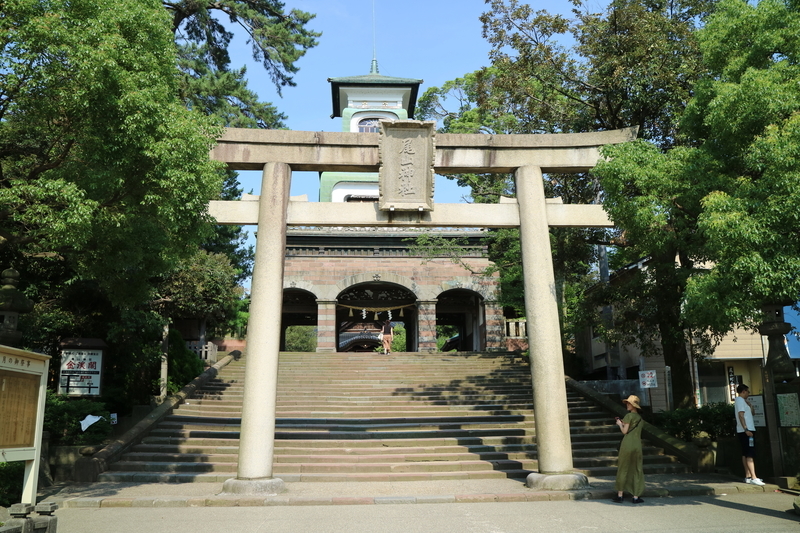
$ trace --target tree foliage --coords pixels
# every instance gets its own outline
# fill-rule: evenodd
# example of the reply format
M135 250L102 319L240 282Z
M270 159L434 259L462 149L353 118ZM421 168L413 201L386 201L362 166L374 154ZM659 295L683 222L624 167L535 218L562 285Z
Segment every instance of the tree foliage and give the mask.
M721 336L735 325L752 325L760 321L759 308L763 303L795 302L800 292L796 274L800 265L797 205L800 192L797 155L800 102L797 62L800 43L795 32L800 20L797 9L781 2L763 1L756 5L724 0L699 35L709 73L695 88L695 95L684 116L681 133L692 143L691 147L662 154L645 145L608 149L614 160L606 164L609 169L609 186L619 178L620 187L636 188L640 198L662 198L669 202L641 202L635 210L640 215L637 220L631 212L619 214L622 219L636 221L632 227L651 237L662 235L646 245L652 250L667 249L669 240L683 239L681 263L693 266L686 271L686 294L682 295L683 318L691 329L707 329ZM621 203L631 204L632 189L609 193ZM668 222L669 213L683 214L680 225ZM641 165L648 165L649 182L641 182Z
M709 350L719 338L737 326L752 326L761 321L759 307L764 303L796 302L800 289L796 274L800 265L797 206L800 192L797 153L800 92L797 86L798 28L800 16L792 4L768 0L752 5L736 0L722 0L697 35L708 74L698 81L680 124L680 137L686 145L664 153L644 143L608 148L603 152L612 159L601 164L598 172L606 189L605 206L639 252L650 257L655 290L668 299L656 320L672 321L672 343L681 344L706 336L699 348Z
M693 81L702 70L693 34L697 18L713 7L713 0L678 2L644 2L640 0L613 0L603 13L591 11L589 3L574 1L573 18L533 10L530 5L513 0L488 0L491 9L481 17L484 36L492 46L490 57L493 69L484 69L481 79L492 86L492 93L504 94L503 102L528 124L531 132L565 132L607 130L639 125L643 137L664 147L673 144L675 136L675 118L688 101Z
M172 28L175 33L180 32L187 42L195 44L193 56L202 58L202 62L219 72L226 72L231 62L228 47L234 33L213 15L218 14L227 18L232 26L240 28L247 36L247 44L251 45L253 59L262 64L279 92L282 87L295 85L291 75L299 71L295 63L310 48L315 46L320 33L309 30L306 25L315 15L294 9L286 14L283 2L276 0L223 0L219 1L187 0L163 0L162 4L172 16Z
M246 66L233 67L229 47L236 31L244 34L254 59L262 64L280 95L282 87L295 85L291 76L299 70L296 63L308 50L316 45L320 34L307 28L314 15L297 10L285 11L283 3L275 0L237 0L213 1L178 0L161 2L171 17L171 26L178 48L177 65L181 73L178 82L178 94L187 107L217 118L227 127L284 129L286 116L270 103L260 101L258 95L248 87ZM236 278L240 283L250 276L254 259L253 247L245 245L246 235L241 226L216 226L214 233L203 242L203 248L211 252L227 254L238 271ZM235 200L241 195L236 172L221 169L221 176L224 181L220 200Z
M204 369L203 361L192 351L188 349L186 343L180 333L176 329L171 329L168 336L168 366L167 391L171 394L177 393L184 387L201 374Z
M159 285L160 298L156 301L161 313L165 316L175 318L194 318L210 320L211 324L217 323L233 313L237 307L237 301L241 295L241 288L235 284L235 272L226 255L209 253L199 248L196 253L171 272Z
M316 327L312 326L290 326L286 328L285 337L285 350L291 352L315 352L317 345Z
M186 252L189 245L198 243L207 224L203 208L219 192L218 165L208 159L208 152L219 131L213 121L185 108L176 97L175 48L165 20L166 13L153 2L63 1L18 0L4 4L0 66L0 252L7 263L33 256L56 256L66 261L81 276L97 280L116 303L137 301L148 287L149 278L170 268Z
M221 131L221 119L206 116L180 98L182 83L177 66L178 56L169 16L161 3L149 0L111 3L105 0L16 0L3 4L0 64L0 264L15 266L22 273L22 287L35 304L34 312L21 318L25 345L58 356L59 341L65 337L97 337L107 341L103 399L117 411L124 412L133 404L148 403L155 389L164 319L153 306L156 284L178 266L184 268L202 243L228 253L236 242L214 237L205 210L208 200L218 198L226 171L207 154ZM223 278L229 285L238 275L228 266ZM238 276L247 275L247 250Z
M759 307L765 303L796 303L800 295L800 210L800 90L797 81L800 77L800 7L796 3L765 0L753 5L740 1L724 0L701 34L701 42L711 75L696 88L696 96L686 115L685 132L698 142L698 157L705 158L705 171L716 173L725 185L707 189L697 227L706 239L708 255L714 266L690 279L687 299L689 316L720 331L734 323L760 322Z

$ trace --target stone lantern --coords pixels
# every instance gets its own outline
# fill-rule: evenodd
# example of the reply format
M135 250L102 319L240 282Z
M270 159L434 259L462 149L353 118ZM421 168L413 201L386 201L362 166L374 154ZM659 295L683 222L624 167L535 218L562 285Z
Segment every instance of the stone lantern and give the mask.
M19 274L15 269L5 269L0 276L0 344L15 347L19 347L22 335L22 332L17 330L18 324L18 318L20 313L27 313L33 310L33 302L17 289Z
M776 385L793 380L796 376L795 369L790 359L785 343L785 335L791 331L792 326L784 320L783 307L792 303L765 304L762 306L763 320L758 329L760 334L768 337L769 344L766 363L763 370L764 384L764 408L769 438L769 444L774 476L782 476L784 467L783 454L779 432L779 420L776 402Z
M791 331L792 326L784 320L784 306L791 303L768 304L762 305L763 320L758 329L760 334L768 337L769 346L767 356L766 369L770 371L776 382L789 381L796 377L796 371L785 344L785 335Z

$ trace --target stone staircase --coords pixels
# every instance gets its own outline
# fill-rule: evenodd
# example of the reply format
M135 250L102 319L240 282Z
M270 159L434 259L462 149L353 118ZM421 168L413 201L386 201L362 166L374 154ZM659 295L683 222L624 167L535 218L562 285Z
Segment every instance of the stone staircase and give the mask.
M520 478L537 469L534 420L531 397L531 379L527 359L509 354L392 354L388 357L374 353L284 353L280 354L274 475L286 481L386 481L443 479ZM221 482L236 475L245 360L245 356L222 369L218 377L183 404L99 477L103 481L172 482ZM617 445L621 436L610 415L570 392L568 398L575 470L594 476L615 475ZM645 474L689 471L687 467L656 447L645 446Z

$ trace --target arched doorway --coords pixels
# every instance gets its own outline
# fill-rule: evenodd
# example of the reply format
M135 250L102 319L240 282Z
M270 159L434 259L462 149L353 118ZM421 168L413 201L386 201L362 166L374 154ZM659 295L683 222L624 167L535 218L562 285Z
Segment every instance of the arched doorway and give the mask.
M442 293L437 297L436 312L436 326L451 326L457 329L457 338L453 338L449 345L459 351L480 351L485 350L486 340L486 330L484 300L482 296L476 292L466 289L452 289Z
M287 350L286 339L287 329L292 326L306 326L316 328L317 324L317 320L318 308L315 295L308 291L302 289L292 288L288 288L283 290L283 307L281 329L281 337L280 350Z
M404 351L416 351L417 326L416 295L408 289L395 283L375 281L353 285L341 292L337 297L336 321L337 341L337 351L372 351L380 345L378 338L381 323L389 318L396 327L401 325L405 330L406 339Z

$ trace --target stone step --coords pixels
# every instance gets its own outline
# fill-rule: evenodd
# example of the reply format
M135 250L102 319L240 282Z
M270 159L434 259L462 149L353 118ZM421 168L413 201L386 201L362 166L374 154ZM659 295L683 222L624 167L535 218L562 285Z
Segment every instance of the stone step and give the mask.
M536 450L518 451L472 451L467 448L449 447L426 450L417 448L406 449L402 448L376 450L368 449L371 453L344 453L339 449L328 449L323 452L313 449L307 449L304 453L294 449L276 448L274 459L275 463L347 463L362 464L366 463L443 462L448 461L459 462L479 460L492 462L501 461L526 461L538 459ZM125 455L124 463L129 465L138 462L151 464L172 463L237 463L238 453L217 454L132 452ZM576 468L615 466L617 462L616 453L610 455L590 457L576 457L575 462ZM651 465L674 464L679 463L674 457L665 455L647 455L644 459L644 464ZM117 469L133 470L132 466L124 466Z
M316 416L320 418L366 418L372 415L415 417L478 416L482 413L489 412L496 412L498 416L533 416L531 408L523 409L514 409L496 406L490 409L477 408L467 409L461 406L414 406L413 409L406 406L399 406L376 408L357 406L342 406L334 410L329 405L317 410L310 409L296 410L278 410L277 418L310 418ZM213 419L236 418L241 414L241 407L224 406L217 408L206 406L199 407L189 406L174 410L176 415L191 417L200 417Z
M525 427L505 428L492 427L486 428L477 427L464 429L454 427L450 428L427 427L423 426L403 431L399 431L393 428L378 429L371 431L357 431L319 429L311 428L307 429L297 428L290 430L284 430L276 429L275 439L322 439L326 440L351 439L378 440L386 438L390 439L403 438L440 438L455 437L459 438L476 437L499 436L505 437L535 435L534 430ZM151 432L151 436L172 439L198 438L203 439L239 439L239 431L178 430L164 429L160 427ZM146 437L149 443L151 437Z
M530 397L518 396L513 397L492 395L486 395L482 397L470 396L461 397L453 396L428 399L420 399L416 401L405 397L377 396L335 396L323 397L316 396L295 399L283 397L277 401L277 407L293 406L338 405L345 405L366 404L378 406L406 405L418 403L425 405L458 405L473 406L489 404L511 404L532 405ZM243 397L231 397L229 401L241 404ZM214 403L214 399L204 398L198 401L209 400ZM199 400L190 400L190 404L194 404Z
M406 427L420 425L428 426L433 425L474 424L478 425L493 424L505 425L510 424L516 425L520 424L533 425L534 418L532 414L521 414L517 415L507 414L487 416L474 413L467 415L386 417L355 418L349 417L299 417L295 418L279 417L276 421L276 427L294 427L303 426L326 427ZM199 428L200 426L225 430L233 426L239 427L242 420L238 417L226 417L222 423L219 417L169 415L165 418L163 426L172 428L183 427Z
M299 439L285 438L275 441L275 448L292 447L303 447L319 449L335 446L349 449L364 448L382 449L386 447L392 447L463 446L486 446L535 445L535 435L494 436L488 435L469 437L444 437L439 435L432 437L409 438L408 434L401 438L389 438L385 436L380 439L365 439L361 438L329 440L313 439ZM216 447L239 446L238 433L233 436L193 437L148 436L143 439L143 444L158 446Z
M527 359L505 355L402 354L385 359L375 354L280 354L274 473L286 481L391 481L444 479L523 478L538 467L530 376ZM166 482L221 482L236 475L244 382L245 357L225 369L201 391L178 408L100 477L106 481ZM610 414L572 393L568 394L569 419L575 469L591 475L616 471L617 447L622 437ZM688 470L658 448L645 444L645 473L655 473Z
M300 474L282 473L279 477L286 482L391 482L414 481L456 480L479 479L524 479L531 472L527 470L517 470L495 471L486 470L475 472L423 472L413 473L403 472L381 473L353 473L349 472L329 474L305 473ZM108 472L100 475L100 481L115 482L154 483L185 483L198 482L221 483L232 477L230 473L150 473L128 472Z

